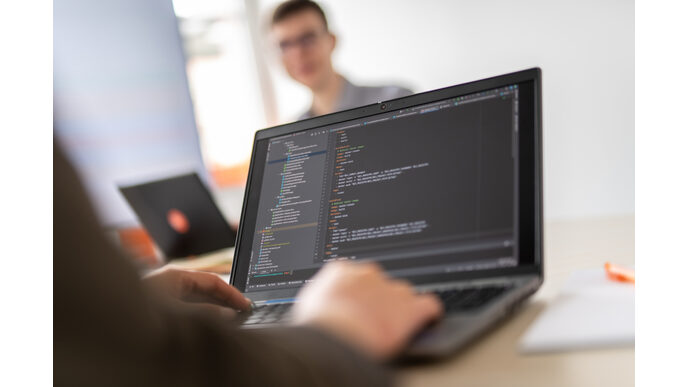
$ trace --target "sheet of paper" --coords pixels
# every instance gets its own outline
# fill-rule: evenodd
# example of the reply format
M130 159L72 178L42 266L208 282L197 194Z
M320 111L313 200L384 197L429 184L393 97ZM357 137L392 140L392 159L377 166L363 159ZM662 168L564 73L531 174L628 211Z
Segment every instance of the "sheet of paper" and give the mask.
M634 346L635 288L633 284L624 283L608 280L602 268L574 272L568 280L558 296L535 321L522 337L520 344L520 352L527 353L550 352L616 346Z

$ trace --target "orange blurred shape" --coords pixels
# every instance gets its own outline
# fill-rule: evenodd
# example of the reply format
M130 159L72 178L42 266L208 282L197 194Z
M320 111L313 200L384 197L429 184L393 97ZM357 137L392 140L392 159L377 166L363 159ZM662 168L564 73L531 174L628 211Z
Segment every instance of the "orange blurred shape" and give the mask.
M138 227L118 229L119 237L122 247L127 251L134 256L135 259L149 266L157 266L159 262L157 258L153 241L145 229Z
M616 281L632 283L635 284L635 270L615 265L609 262L605 262L605 271L608 277L609 278Z
M211 174L214 181L217 185L219 187L240 186L246 184L249 166L249 159L244 162L233 166L213 166L210 171Z
M169 224L176 232L180 234L184 234L188 232L190 227L189 222L186 216L179 210L175 208L173 208L168 211L167 215L167 219Z

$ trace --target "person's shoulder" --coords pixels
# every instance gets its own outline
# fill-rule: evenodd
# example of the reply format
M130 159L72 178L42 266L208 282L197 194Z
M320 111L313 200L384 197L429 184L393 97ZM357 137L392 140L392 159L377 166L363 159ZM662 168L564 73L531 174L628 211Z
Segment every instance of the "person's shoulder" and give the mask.
M374 102L380 101L384 101L403 97L414 94L413 91L407 88L401 86L393 85L384 85L380 86L357 86L366 94L371 96L375 100Z
M407 88L401 86L392 85L388 86L382 86L382 92L390 97L386 99L391 99L403 97L408 96L413 94L413 91Z
M308 109L296 117L295 121L299 121L307 119L314 117L313 113L312 113L311 109Z

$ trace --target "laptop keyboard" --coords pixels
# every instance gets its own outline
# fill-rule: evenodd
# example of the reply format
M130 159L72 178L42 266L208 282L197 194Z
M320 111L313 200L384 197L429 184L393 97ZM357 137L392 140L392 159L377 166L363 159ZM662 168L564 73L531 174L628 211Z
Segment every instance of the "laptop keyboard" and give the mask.
M504 293L510 287L502 286L486 286L484 287L473 288L453 289L432 292L439 297L445 308L445 313L454 313L470 311L481 307L487 304L498 296Z
M243 323L244 325L263 324L268 324L284 322L286 320L290 317L290 311L292 304L290 303L281 303L279 304L269 304L259 305L255 307L247 318Z
M477 309L485 305L509 289L509 287L503 286L484 286L486 287L455 289L451 289L433 292L439 297L445 308L445 312L449 314L469 311ZM281 303L279 304L268 304L256 306L251 313L247 315L243 325L283 323L290 318L291 303Z

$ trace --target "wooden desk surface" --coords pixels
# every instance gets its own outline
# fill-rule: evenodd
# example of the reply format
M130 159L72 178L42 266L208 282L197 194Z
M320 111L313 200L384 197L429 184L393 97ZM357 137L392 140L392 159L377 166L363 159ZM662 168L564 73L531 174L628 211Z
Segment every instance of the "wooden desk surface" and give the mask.
M547 223L545 229L545 281L541 289L516 315L452 358L440 363L404 367L398 370L399 381L402 386L557 386L561 387L570 386L634 386L634 347L580 351L541 355L522 355L518 353L517 346L522 335L530 324L554 297L572 271L588 268L601 268L605 261L629 265L634 265L634 216L621 217L552 222Z

